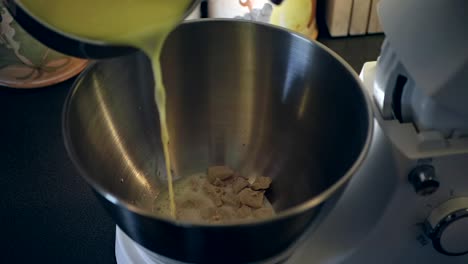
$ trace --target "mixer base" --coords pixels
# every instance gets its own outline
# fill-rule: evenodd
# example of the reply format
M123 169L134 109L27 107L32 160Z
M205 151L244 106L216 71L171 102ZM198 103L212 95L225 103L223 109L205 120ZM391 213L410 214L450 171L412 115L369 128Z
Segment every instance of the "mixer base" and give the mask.
M115 256L117 264L132 264L136 263L143 264L187 264L189 263L182 262L165 257L157 254L145 248L133 240L129 237L117 226L116 227ZM269 260L253 263L256 264L277 264L286 263L286 261L291 254L293 249L291 249Z
M183 262L172 260L154 253L140 245L134 241L129 237L117 226L116 229L115 255L117 263L120 264L131 264L135 263L148 264L183 264Z

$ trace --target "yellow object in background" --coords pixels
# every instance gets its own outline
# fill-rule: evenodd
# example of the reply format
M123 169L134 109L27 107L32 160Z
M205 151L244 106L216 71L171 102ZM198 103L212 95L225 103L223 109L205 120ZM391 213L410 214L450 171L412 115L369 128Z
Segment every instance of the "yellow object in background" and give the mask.
M285 0L281 5L274 8L270 21L273 24L287 28L298 32L308 36L313 39L317 39L318 32L316 22L316 0Z
M269 23L289 29L305 35L313 39L317 39L318 31L316 21L316 0L286 0L280 5L275 5L267 0L208 0L209 17L216 18L238 18L242 19Z

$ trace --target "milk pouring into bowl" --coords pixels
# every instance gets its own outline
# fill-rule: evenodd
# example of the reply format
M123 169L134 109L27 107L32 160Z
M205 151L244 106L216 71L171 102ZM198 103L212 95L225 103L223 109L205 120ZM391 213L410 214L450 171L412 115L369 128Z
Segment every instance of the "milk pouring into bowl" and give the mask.
M78 1L72 0L59 0L55 1L47 0L22 0L23 5L34 14L50 26L58 30L89 39L106 41L116 44L123 44L135 47L145 52L152 62L155 81L155 101L159 111L161 131L161 139L163 143L170 203L170 210L172 218L176 216L176 210L174 196L170 157L168 147L170 140L166 124L166 96L160 68L159 58L162 46L167 35L182 19L191 2L190 0L174 0L170 1L162 0L145 1L83 0ZM83 14L87 14L87 19L81 19Z
M139 53L96 63L78 78L65 104L63 129L67 151L82 175L94 189L98 197L122 230L137 243L158 254L185 262L209 263L223 257L230 263L253 262L271 258L290 247L313 221L317 219L323 203L344 186L361 162L367 151L372 127L367 99L350 68L323 46L285 30L263 24L226 20L198 21L184 24L169 35L168 42L163 47L162 40L184 15L192 3L181 0L151 18L160 24L135 31L130 25L142 21L151 8L164 8L165 1L143 2L148 5L138 11L138 19L125 24L132 16L124 10L116 15L106 14L108 27L98 27L99 23L92 23L94 34L82 31L85 26L73 24L61 27L62 17L55 21L51 15L43 23L65 35L66 31L87 40L102 39L93 45L137 46L153 61L149 61ZM239 222L213 224L174 218L178 211L171 179L166 182L169 187L158 182L157 171L165 168L168 179L173 167L182 184L186 179L189 189L206 188L215 192L223 187L229 195L210 197L215 204L240 206L248 210L269 213L268 217ZM159 204L143 204L163 195L166 189L171 217L162 217L154 210ZM48 11L26 0L21 7L38 17L45 17ZM337 89L356 100L332 104ZM345 130L349 121L359 125L353 132L338 136L337 132ZM190 176L205 170L207 174L200 177L201 181L193 185ZM226 211L215 209L214 218L223 217ZM207 185L213 165L219 170ZM328 78L331 67L341 78ZM158 105L159 117L153 113L154 100ZM143 38L149 31L160 38ZM236 254L229 249L235 246L243 254ZM250 57L238 55L255 50ZM158 128L152 122L158 118L161 123ZM168 90L162 89L162 75ZM155 92L151 72L155 76L156 88ZM199 206L193 198L188 203ZM330 113L340 121L328 118ZM111 7L115 13L121 7ZM157 100L147 99L154 94ZM159 57L164 64L161 70Z

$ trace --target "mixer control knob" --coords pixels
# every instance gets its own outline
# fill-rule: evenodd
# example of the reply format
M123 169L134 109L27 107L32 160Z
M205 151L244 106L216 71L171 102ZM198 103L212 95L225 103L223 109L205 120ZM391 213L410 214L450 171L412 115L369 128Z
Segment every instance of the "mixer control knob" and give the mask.
M411 171L408 177L409 182L413 185L415 191L418 195L425 196L429 195L435 192L438 188L440 184L435 175L435 171L434 167L430 165L424 164L425 165L420 165Z
M432 239L432 243L435 249L441 253L451 256L456 256L463 255L468 253L468 198L456 198L445 202L431 212L430 216L426 220L426 227L427 235Z

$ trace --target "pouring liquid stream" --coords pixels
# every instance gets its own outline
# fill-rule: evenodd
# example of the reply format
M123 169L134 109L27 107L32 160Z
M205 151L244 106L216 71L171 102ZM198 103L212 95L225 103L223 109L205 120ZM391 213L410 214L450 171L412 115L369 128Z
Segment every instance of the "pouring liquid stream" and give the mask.
M170 138L167 125L166 112L166 93L162 78L162 74L160 62L160 54L165 40L168 35L178 24L182 19L192 0L78 0L20 0L24 7L35 16L52 28L62 32L87 39L131 46L135 47L141 50L151 59L155 83L155 101L159 114L161 134L161 141L163 147L168 187L171 216L176 219L176 208L173 185L169 147Z

